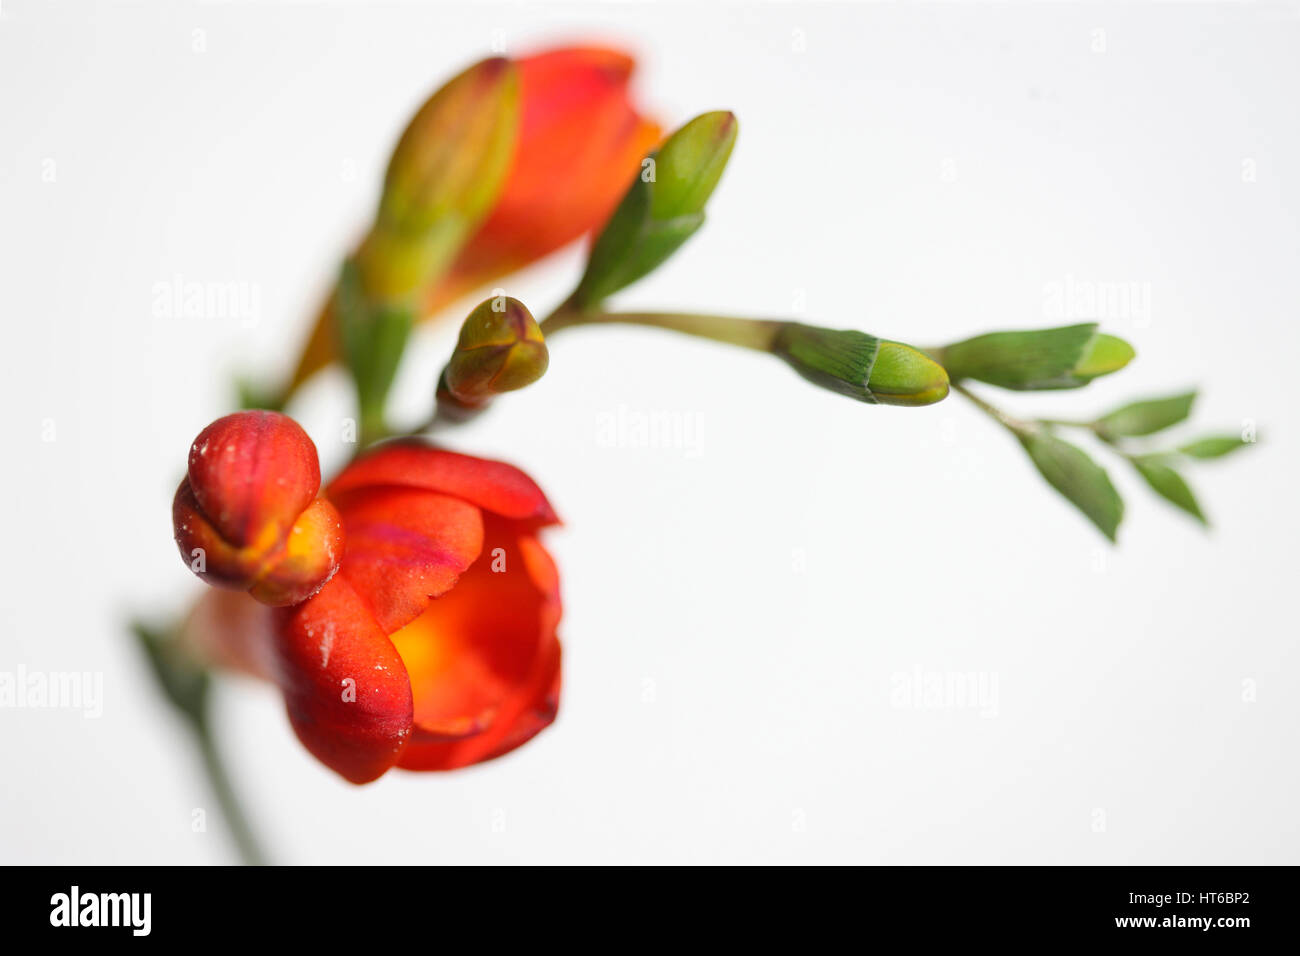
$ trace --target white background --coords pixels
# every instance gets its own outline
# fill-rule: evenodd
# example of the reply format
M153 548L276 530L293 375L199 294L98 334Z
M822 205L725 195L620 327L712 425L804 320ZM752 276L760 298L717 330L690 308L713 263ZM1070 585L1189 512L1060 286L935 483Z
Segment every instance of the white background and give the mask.
M296 744L273 688L227 680L216 699L222 742L275 860L290 862L941 862L1156 863L1297 862L1296 431L1300 18L1293 4L1074 5L568 4L407 5L111 3L94 8L3 0L0 6L0 307L5 464L0 559L0 670L102 672L103 717L66 710L0 709L0 862L233 862L233 857L185 733L156 692L124 627L131 613L178 614L200 590L171 544L169 505L192 436L231 407L233 374L284 372L341 252L365 224L393 138L430 89L501 39L512 54L565 38L614 40L641 54L638 97L672 126L705 109L734 108L743 131L704 230L671 264L621 298L624 304L793 317L928 344L996 328L1056 325L1044 302L1059 284L1136 282L1150 294L1150 314L1105 317L1140 353L1129 370L1077 393L987 396L1028 415L1088 415L1130 398L1203 385L1195 419L1206 431L1258 423L1260 447L1191 474L1215 525L1206 535L1110 461L1130 513L1114 550L1038 478L1011 439L958 397L924 410L867 407L812 389L771 359L642 329L577 330L554 342L548 378L450 439L458 449L511 459L539 478L567 522L550 539L564 573L566 673L560 720L507 759L445 776L396 772L363 789L343 783ZM155 315L154 285L174 282L243 283L261 297L257 321ZM916 673L984 675L997 696L982 707L909 708L897 690ZM350 411L343 377L324 377L295 408L331 467L344 458L338 421ZM413 422L424 412L457 322L424 333L399 382L398 409ZM574 249L506 285L541 313L566 293L581 262ZM602 422L656 413L691 429L666 448L600 440ZM193 809L209 808L208 832L191 832Z

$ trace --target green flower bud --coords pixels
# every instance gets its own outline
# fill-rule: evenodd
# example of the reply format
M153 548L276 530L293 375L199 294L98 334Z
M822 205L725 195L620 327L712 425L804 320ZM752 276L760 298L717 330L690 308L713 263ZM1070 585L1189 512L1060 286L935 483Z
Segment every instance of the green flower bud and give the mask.
M499 296L484 301L471 312L462 326L457 346L444 373L442 384L454 399L465 405L478 405L501 393L520 389L540 379L547 369L549 361L548 350L540 327L528 309L517 299Z
M404 233L423 232L449 217L475 223L488 212L505 178L513 152L519 116L519 83L517 67L507 58L495 57L476 63L444 85L418 110L396 145L387 170L378 218L382 225Z
M699 115L670 136L657 152L646 158L640 173L593 244L586 271L574 295L574 303L581 309L592 308L609 296L648 274L669 258L704 222L704 207L716 187L732 151L739 130L734 113L718 111Z
M355 256L364 289L370 298L392 300L417 295L447 269L455 255L490 211L505 182L513 155L519 119L519 83L517 66L506 58L492 58L473 65L438 90L418 111L399 140L389 164L375 224Z
M867 385L878 402L882 404L917 406L933 404L945 398L949 390L949 379L945 370L921 351L905 344L887 340L880 342L876 359Z
M738 133L738 123L734 114L728 111L713 111L694 118L669 137L653 157L654 180L651 193L650 216L657 221L700 214L718 184L735 144Z
M1071 372L1075 378L1087 382L1093 379L1123 369L1135 356L1135 351L1131 345L1118 337L1103 333L1098 333L1094 337L1082 356Z
M867 403L912 406L932 404L945 398L949 389L949 378L944 368L920 351L902 343L880 340L863 332L852 330L833 330L793 323L783 323L774 337L771 349L805 379L823 388Z
M1094 378L1122 369L1134 356L1134 351L1128 343L1116 337L1098 332L1096 322L1048 329L989 333L933 350L932 354L944 365L953 380L972 379L1012 390L1051 390L1083 387Z

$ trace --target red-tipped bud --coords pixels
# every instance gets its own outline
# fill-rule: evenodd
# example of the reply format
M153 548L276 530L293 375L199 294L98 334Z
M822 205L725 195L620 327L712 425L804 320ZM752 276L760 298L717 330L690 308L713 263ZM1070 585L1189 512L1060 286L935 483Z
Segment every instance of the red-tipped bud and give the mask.
M272 606L293 605L313 595L334 575L343 552L343 533L338 513L328 501L318 497L320 474L316 448L302 428L288 416L266 411L246 411L220 418L202 431L191 446L187 477L181 482L172 505L175 537L183 559L199 577L214 585L248 591L255 599Z

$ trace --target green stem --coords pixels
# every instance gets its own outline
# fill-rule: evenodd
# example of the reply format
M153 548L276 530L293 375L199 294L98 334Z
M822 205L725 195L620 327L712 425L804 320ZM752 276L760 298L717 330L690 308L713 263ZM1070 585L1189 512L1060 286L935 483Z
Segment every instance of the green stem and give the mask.
M762 352L771 352L775 338L785 323L780 321L741 318L697 313L581 311L566 303L541 323L541 329L547 337L562 329L580 325L629 324L659 328L747 348Z
M1056 419L1037 419L1041 424L1052 426L1084 429L1092 431L1096 430L1092 422L1074 420Z
M1023 435L1033 430L1032 423L1015 418L1002 411L976 395L960 384L955 382L950 385L952 390L962 395L982 411L1018 437Z
M390 436L383 411L364 407L360 411L359 433L357 445L357 454L364 450L373 444Z
M205 715L191 723L198 742L204 768L244 865L257 866L266 865L266 858L254 833L241 803L231 783L228 771L217 747L208 721Z
M199 747L203 765L242 858L248 865L263 865L265 859L233 788L211 731L209 694L212 680L205 663L188 648L182 639L180 625L158 628L135 620L132 629L148 662L159 689L194 734Z

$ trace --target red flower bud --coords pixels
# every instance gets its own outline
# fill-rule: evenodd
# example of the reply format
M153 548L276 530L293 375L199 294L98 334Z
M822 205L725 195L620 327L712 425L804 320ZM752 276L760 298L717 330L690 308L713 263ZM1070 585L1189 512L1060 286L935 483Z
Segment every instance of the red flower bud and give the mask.
M513 164L490 216L458 257L449 275L430 294L428 306L431 312L570 243L606 221L662 133L657 124L639 113L629 92L636 61L618 50L595 47L572 47L545 51L519 60L522 118Z
M173 503L174 534L183 559L199 577L214 585L247 591L264 604L279 606L299 603L318 591L334 574L342 557L343 533L339 515L331 503L317 497L321 480L316 448L301 427L287 416L267 411L247 411L220 418L202 431L191 446L187 476L180 484Z
M542 258L605 223L661 134L660 127L637 110L630 89L635 60L620 51L594 47L552 49L517 60L521 114L509 170L488 216L459 251L448 272L428 289L425 316L436 313L466 294ZM322 311L291 381L294 387L339 357L332 296Z

